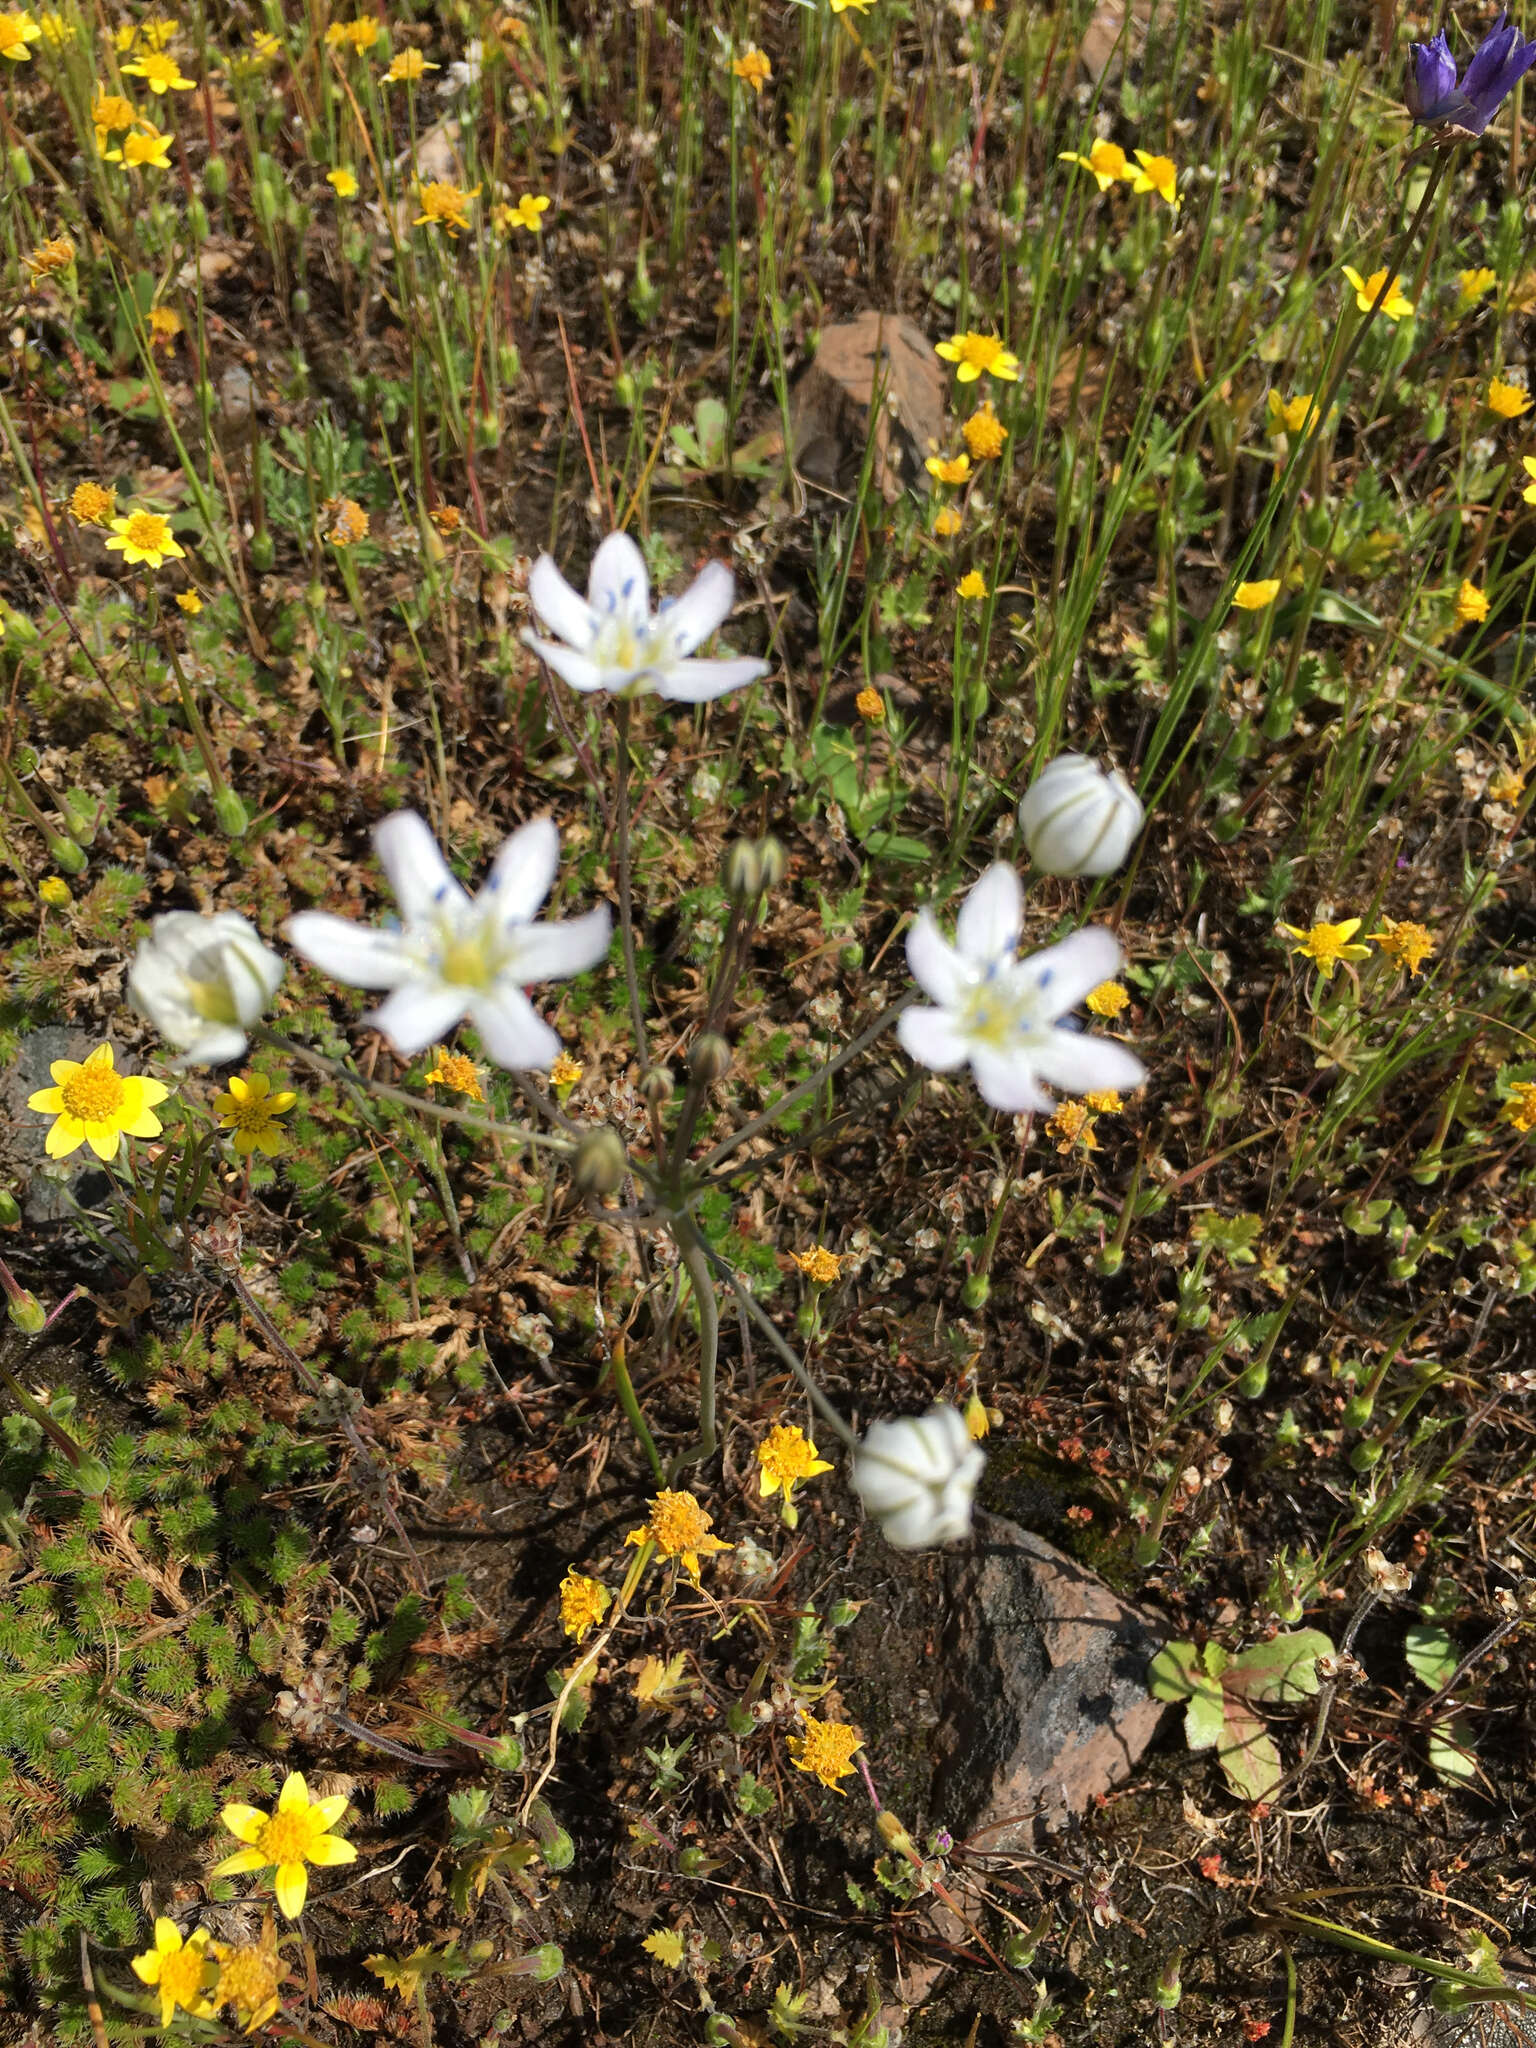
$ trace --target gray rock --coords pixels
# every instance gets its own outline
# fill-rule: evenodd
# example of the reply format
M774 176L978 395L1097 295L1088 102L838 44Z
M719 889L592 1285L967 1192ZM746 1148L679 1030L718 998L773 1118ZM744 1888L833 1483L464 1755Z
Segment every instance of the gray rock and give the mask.
M972 1549L952 1564L944 1667L948 1694L939 1732L932 1809L954 1833L979 1849L1001 1852L1030 1845L1039 1821L1083 1812L1090 1802L1130 1775L1168 1709L1149 1694L1146 1676L1149 1663L1166 1638L1156 1619L1120 1600L1097 1576L1009 1520L978 1513Z

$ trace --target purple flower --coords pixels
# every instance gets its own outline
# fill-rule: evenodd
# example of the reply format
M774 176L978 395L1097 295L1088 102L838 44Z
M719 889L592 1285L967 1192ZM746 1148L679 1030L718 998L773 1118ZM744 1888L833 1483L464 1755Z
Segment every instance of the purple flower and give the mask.
M1412 67L1405 94L1408 107L1416 123L1470 136L1480 135L1510 91L1536 60L1536 40L1525 40L1503 13L1477 47L1460 81L1443 30L1427 43L1411 45Z

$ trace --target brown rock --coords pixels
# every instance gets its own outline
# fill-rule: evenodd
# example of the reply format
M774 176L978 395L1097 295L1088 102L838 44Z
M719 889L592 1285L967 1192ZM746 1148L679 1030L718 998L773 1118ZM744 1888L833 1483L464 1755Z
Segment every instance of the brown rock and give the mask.
M947 384L944 368L925 332L907 317L872 310L821 331L816 356L797 381L791 400L795 464L802 474L829 487L849 488L857 481L870 429L870 408L878 389L883 402L875 421L875 483L889 501L896 499L907 481L926 480L921 462L944 437Z
M1129 1776L1168 1709L1147 1690L1146 1668L1166 1637L1154 1618L1121 1601L1099 1578L1042 1540L1001 1517L977 1514L973 1548L952 1566L945 1665L947 1694L931 1808L957 1836L979 1849L1001 1852L1029 1845L1039 1819L1081 1813L1092 1800Z

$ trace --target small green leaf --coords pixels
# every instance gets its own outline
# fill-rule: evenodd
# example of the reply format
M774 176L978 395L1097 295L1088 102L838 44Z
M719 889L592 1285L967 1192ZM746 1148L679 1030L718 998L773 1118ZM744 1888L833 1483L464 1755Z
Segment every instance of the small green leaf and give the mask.
M1431 1692L1437 1692L1447 1684L1456 1670L1458 1659L1454 1644L1446 1631L1435 1623L1415 1622L1407 1628L1404 1644L1405 1659L1414 1676Z
M1320 1631L1309 1629L1276 1636L1268 1642L1254 1645L1232 1660L1223 1678L1228 1691L1250 1701L1273 1704L1315 1695L1320 1683L1315 1665L1318 1657L1333 1655L1332 1641Z
M1225 1726L1217 1757L1230 1789L1239 1798L1253 1803L1270 1798L1284 1776L1278 1751L1263 1722L1244 1701L1228 1693L1225 1703Z
M1454 1717L1433 1724L1427 1742L1427 1758L1430 1766L1441 1779L1452 1784L1474 1784L1480 1776L1475 1756L1468 1742L1464 1723Z

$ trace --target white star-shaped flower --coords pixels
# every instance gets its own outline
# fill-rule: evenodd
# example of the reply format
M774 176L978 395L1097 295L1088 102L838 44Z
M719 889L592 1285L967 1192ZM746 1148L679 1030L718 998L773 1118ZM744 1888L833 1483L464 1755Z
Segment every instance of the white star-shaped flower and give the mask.
M606 904L570 922L535 923L534 918L553 885L559 862L559 831L547 816L524 825L505 842L478 897L471 898L449 869L425 822L415 812L400 812L377 824L372 838L401 910L401 928L368 928L324 912L302 912L289 919L284 934L309 962L348 985L392 992L366 1020L385 1035L405 1058L444 1038L466 1016L473 1023L492 1062L511 1070L547 1070L561 1051L560 1039L527 1000L525 984L570 978L600 963L609 948L612 916Z
M697 703L713 700L766 674L768 663L753 657L689 659L726 619L735 600L735 579L723 562L710 562L679 599L664 600L653 618L650 612L648 576L640 549L627 534L615 533L603 541L592 561L585 600L572 589L547 553L537 560L529 574L528 593L535 614L553 640L525 630L523 640L575 690L625 696L656 694L674 701Z
M903 1011L898 1024L899 1041L914 1059L936 1071L952 1071L969 1061L981 1096L994 1108L1011 1114L1051 1109L1050 1086L1074 1096L1097 1090L1136 1088L1146 1078L1142 1062L1118 1042L1059 1024L1098 985L1113 978L1123 956L1117 941L1103 928L1087 927L1034 956L1016 957L1022 927L1023 893L1015 870L999 862L979 878L958 914L955 945L945 940L930 910L920 911L907 937L911 973L936 1006Z

